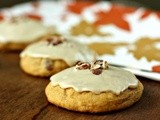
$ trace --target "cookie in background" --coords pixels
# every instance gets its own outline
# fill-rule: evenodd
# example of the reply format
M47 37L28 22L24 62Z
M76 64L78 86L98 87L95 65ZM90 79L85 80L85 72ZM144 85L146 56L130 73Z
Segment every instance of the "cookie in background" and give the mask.
M44 37L49 36L55 32L55 28L51 26L46 26L41 22L40 18L37 17L32 15L23 15L19 16L13 16L9 18L4 18L0 20L0 50L15 51L19 50L23 50L28 44L32 43L41 39Z
M31 44L28 46L21 52L20 57L21 58L20 61L21 68L27 73L34 76L44 77L48 77L66 68L73 66L79 61L92 61L96 59L97 54L86 46L75 41L70 40L58 35L52 35L54 36L47 37L38 42Z

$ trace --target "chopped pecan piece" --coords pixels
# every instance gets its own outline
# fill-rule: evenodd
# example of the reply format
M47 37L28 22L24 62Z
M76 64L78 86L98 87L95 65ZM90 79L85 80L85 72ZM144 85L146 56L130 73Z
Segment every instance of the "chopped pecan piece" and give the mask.
M92 65L92 69L107 69L108 68L108 64L107 61L102 60L99 60L95 61Z
M79 70L90 69L91 66L90 63L86 62L78 62L75 67L77 67L75 68Z
M48 43L53 45L57 45L62 43L67 40L63 37L61 36L53 36L48 38L47 39Z
M102 70L104 70L108 68L108 64L107 61L102 60L99 60L95 61L93 64L92 62L91 69L91 70L93 74L98 75L102 73Z
M98 75L102 73L102 69L91 69L92 73L96 75Z

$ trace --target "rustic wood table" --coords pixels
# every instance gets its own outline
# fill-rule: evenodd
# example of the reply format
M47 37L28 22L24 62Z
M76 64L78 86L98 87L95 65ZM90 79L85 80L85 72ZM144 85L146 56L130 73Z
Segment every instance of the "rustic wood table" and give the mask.
M158 82L152 81L145 78L138 77L141 81L145 87L143 95L139 102L132 106L124 110L119 111L110 113L92 114L86 113L82 113L70 111L57 107L49 103L48 102L45 95L44 90L49 81L47 78L43 79L30 76L26 74L20 69L19 64L19 53L12 53L0 52L0 120L13 120L17 119L24 120L36 119L45 120L82 120L134 120L160 120L160 83Z

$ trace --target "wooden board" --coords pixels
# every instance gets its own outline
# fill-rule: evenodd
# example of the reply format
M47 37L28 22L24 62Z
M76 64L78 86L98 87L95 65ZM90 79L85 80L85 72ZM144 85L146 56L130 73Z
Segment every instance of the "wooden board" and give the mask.
M145 78L137 77L141 80L145 87L143 95L139 102L132 106L124 110L119 111L110 113L92 114L75 112L66 110L55 106L50 104L45 97L44 90L49 81L47 78L43 79L30 76L26 74L20 69L19 64L19 53L9 53L1 52L0 55L0 120L13 120L17 119L24 120L36 119L45 120L76 120L105 120L103 119L112 120L145 120L160 120L160 83L149 80Z

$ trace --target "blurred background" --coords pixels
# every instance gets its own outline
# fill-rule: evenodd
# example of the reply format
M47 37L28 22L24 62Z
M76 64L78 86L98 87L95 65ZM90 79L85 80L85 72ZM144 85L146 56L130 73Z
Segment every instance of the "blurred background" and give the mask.
M158 10L160 10L160 1L158 0L104 0L107 1L115 2L119 3L124 4L131 6L144 7L151 9ZM0 0L0 8L5 7L9 7L16 4L21 3L27 2L30 1L38 1L36 0L6 0L8 1L4 0ZM96 1L101 1L99 0L93 0ZM82 0L78 0L76 1L80 1ZM57 1L59 0L55 0ZM60 0L62 1L64 0Z

